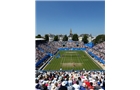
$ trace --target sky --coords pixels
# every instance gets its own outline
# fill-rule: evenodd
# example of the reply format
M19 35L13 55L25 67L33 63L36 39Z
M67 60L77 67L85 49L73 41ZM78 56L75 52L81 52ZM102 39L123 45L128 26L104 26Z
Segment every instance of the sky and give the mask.
M53 34L65 34L69 35L70 31L71 28L74 35L75 33L79 35L82 34L92 34L92 36L96 36L100 34L105 34L105 1L36 1L36 22L36 35L40 34L43 36L50 33Z

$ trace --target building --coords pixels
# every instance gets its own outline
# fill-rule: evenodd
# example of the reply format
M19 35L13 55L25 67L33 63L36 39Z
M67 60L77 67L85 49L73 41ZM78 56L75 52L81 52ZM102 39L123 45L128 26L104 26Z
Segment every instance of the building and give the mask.
M49 41L53 41L55 36L54 34L48 34L49 38Z
M91 34L83 34L82 34L78 36L79 41L82 41L82 39L84 36L85 35L88 37L88 41L90 42L95 39ZM71 41L73 36L72 29L70 29L70 32L68 36L68 41ZM49 41L53 41L55 36L54 34L48 34L49 38ZM57 35L59 40L59 41L63 41L63 39L65 35L59 34L61 35Z
M91 35L87 34L82 34L78 36L80 37L78 38L80 42L81 40L82 42L82 39L84 36L85 35L88 37L88 41L90 42L95 38L91 36L93 35L89 34Z
M58 36L59 41L63 41L63 39L65 35L61 35L63 34L59 35Z
M72 29L70 29L70 33L68 37L68 41L71 41L73 36L72 31Z

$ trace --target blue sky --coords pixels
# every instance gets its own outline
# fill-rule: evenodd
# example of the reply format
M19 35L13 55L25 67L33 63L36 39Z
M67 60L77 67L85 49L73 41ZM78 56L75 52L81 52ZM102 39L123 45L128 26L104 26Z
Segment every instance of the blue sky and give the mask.
M69 35L70 29L71 28L73 33L82 34L93 34L91 35L96 36L99 34L104 34L105 32L105 2L103 1L36 1L36 35L39 34L44 35L49 33L54 34L65 34Z

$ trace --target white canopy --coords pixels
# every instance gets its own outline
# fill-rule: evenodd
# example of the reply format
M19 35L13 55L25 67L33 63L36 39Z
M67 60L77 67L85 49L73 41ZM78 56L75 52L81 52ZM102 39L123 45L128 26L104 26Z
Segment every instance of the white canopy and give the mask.
M35 40L46 40L43 38L35 38Z

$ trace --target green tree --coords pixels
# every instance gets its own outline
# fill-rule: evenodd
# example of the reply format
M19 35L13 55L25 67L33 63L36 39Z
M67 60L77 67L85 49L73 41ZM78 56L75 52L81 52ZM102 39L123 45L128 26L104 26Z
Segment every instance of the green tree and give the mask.
M97 36L93 41L94 44L97 44L105 41L105 35L103 34L101 34Z
M49 41L49 37L48 34L45 34L45 40L48 41Z
M39 33L36 37L37 38L41 38L42 37Z
M68 41L68 38L66 34L63 39L63 41Z
M78 41L79 39L78 40L78 35L76 34L74 34L72 38L73 41Z
M85 36L82 38L82 40L84 43L88 43L88 39L87 35L83 35Z
M57 34L54 38L54 41L58 41L59 40Z

